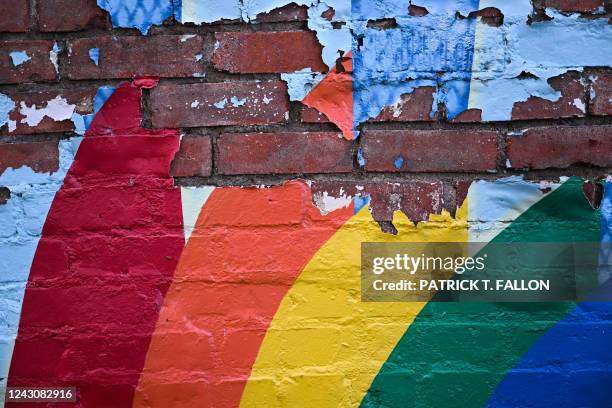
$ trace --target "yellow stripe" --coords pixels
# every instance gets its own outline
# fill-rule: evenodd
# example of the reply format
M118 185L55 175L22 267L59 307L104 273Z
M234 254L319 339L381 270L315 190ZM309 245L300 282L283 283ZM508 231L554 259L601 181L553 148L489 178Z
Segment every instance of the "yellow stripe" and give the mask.
M401 213L395 213L394 224L400 233L396 236L382 233L365 208L345 224L314 256L284 298L264 339L241 401L241 407L334 407L354 407L359 405L374 378L403 334L426 303L365 303L360 301L360 246L362 242L463 242L467 241L466 202L453 220L449 214L432 215L428 223L419 223L416 227Z

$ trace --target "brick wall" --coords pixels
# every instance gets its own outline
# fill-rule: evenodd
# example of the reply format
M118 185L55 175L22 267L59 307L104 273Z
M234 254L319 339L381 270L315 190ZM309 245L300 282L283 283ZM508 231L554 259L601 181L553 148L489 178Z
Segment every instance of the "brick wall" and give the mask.
M429 230L455 231L474 221L458 213L474 181L494 182L518 175L546 194L561 177L575 176L591 183L577 183L593 211L601 205L603 180L612 173L612 63L603 56L580 53L566 38L551 38L546 27L557 27L599 47L609 41L610 5L601 0L533 1L528 15L514 16L502 9L442 14L432 5L406 7L405 14L394 16L370 10L371 18L347 20L338 7L290 4L275 8L223 15L201 24L175 11L143 32L117 22L111 5L102 10L94 0L3 0L0 27L0 212L12 222L0 227L0 239L7 260L0 263L4 270L23 268L22 277L0 280L0 291L21 279L42 287L15 297L18 332L6 334L10 345L17 338L8 385L45 385L78 384L86 406L149 405L153 400L170 407L207 400L213 407L234 406L271 387L272 403L288 406L305 400L254 361L276 311L290 315L289 305L280 303L308 262L352 215L359 199L367 200L376 229L357 219L358 238L347 233L347 243L416 235L422 240L442 239ZM412 32L418 19L450 19L466 26L474 38L489 31L491 40L473 44L469 61L448 59L418 77L410 70L412 54L427 45L410 45L404 62L394 56L398 73L368 67L368 39L393 31ZM362 398L371 406L396 406L384 398L378 402L357 377L336 378L344 368L307 373L299 392L326 390L316 406L358 405ZM546 47L538 51L547 72L524 68L506 78L510 69L492 69L494 77L485 76L481 56L499 47L506 60L488 62L508 67L534 50L513 48L513 27L541 28ZM486 325L486 319L503 316L502 309L469 312L486 314L485 322L459 318L436 330L441 337L473 322L476 336L505 332L522 317L516 315L508 326ZM187 226L187 196L198 188L216 188L205 208L212 212ZM274 345L264 342L260 352L296 376L304 366L323 367L325 363L287 354L287 360L273 360ZM442 406L429 382L414 383L400 376L404 385L424 394L416 406ZM350 29L355 46L338 54L323 34ZM337 330L321 322L343 317L305 310L303 317L325 332ZM387 352L371 356L384 362L404 331L391 332L386 348L375 342L366 345ZM545 332L537 320L560 320L559 311L540 310L524 318ZM195 270L203 282L216 282L220 287L176 286L180 279L189 280ZM205 334L173 322L187 316L204 320ZM526 342L495 371L506 372L529 348ZM316 331L312 336L314 353L343 343L340 335L318 345ZM211 296L193 303L194 309L219 309L221 318L207 311L203 317L189 308L189 297ZM282 340L297 348L303 335L294 326ZM216 275L242 255L246 263L230 268L239 278ZM384 308L370 313L346 308L345 315L374 319ZM213 235L183 244L183 229L197 237L210 227ZM382 67L397 40L390 37L378 59ZM174 347L205 365L159 351ZM175 359L178 374L155 363ZM364 374L377 390L378 368ZM62 314L70 306L83 315L81 320ZM481 371L460 369L478 384ZM502 194L493 199L500 206L513 207ZM369 362L365 349L351 364ZM185 335L172 342L163 334L169 331ZM455 94L468 84L464 105ZM407 327L411 322L392 319L390 326ZM40 310L48 302L56 321ZM212 262L214 267L200 271L197 262ZM449 380L459 388L463 385L450 370ZM106 344L94 333L108 329ZM161 381L154 373L167 373L172 381ZM164 300L183 302L175 311ZM557 62L565 45L568 61ZM476 68L465 76L462 63ZM50 350L49 356L34 354L36 349ZM160 315L172 322L159 328ZM394 309L388 315L419 311ZM375 324L363 330L375 337ZM201 258L197 251L210 251L210 258ZM396 374L382 371L378 381ZM446 35L441 24L431 29ZM90 297L91 308L79 305ZM222 367L234 370L223 378ZM228 298L214 298L217 289ZM444 360L445 347L436 343ZM135 358L123 360L131 349ZM90 248L105 247L100 255ZM108 298L114 307L103 308ZM101 322L90 327L87 319Z

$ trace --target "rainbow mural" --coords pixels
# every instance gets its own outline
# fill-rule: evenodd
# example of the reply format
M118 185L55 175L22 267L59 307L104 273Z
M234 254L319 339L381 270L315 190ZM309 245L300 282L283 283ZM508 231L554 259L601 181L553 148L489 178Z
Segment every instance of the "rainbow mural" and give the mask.
M0 307L0 376L8 386L77 386L79 407L211 407L395 407L418 406L473 407L611 407L612 353L608 341L612 306L606 302L506 303L369 303L360 301L360 244L366 242L610 242L612 238L612 187L607 183L601 208L593 209L582 193L582 181L571 177L543 185L518 178L473 182L462 205L454 216L444 211L416 224L399 211L393 218L398 234L383 233L368 211L368 197L357 196L335 200L323 211L316 206L309 182L297 180L273 187L176 187L167 171L181 141L178 130L141 128L141 89L155 86L155 79L145 78L118 86L95 115L83 138L61 142L62 162L57 174L38 174L24 168L7 170L0 179L16 193L0 210L3 229L17 228L19 239L2 248L3 286L9 288ZM609 277L610 253L591 253L603 281ZM14 225L16 210L29 214L26 225Z

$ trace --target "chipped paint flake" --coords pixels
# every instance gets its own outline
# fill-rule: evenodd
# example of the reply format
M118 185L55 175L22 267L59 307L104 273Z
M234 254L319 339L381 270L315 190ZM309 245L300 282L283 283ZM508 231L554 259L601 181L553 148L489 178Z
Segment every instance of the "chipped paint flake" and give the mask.
M230 101L233 107L237 107L245 105L247 98L239 99L235 96L230 97Z
M89 51L89 56L90 58L94 63L97 67L99 64L99 48L91 48Z
M61 47L55 42L53 47L51 51L49 53L49 58L54 67L57 74L59 74L58 57L59 54L61 50Z
M336 210L350 206L353 201L352 197L345 194L343 190L344 189L340 189L339 196L335 197L330 196L327 191L321 193L317 193L313 196L313 200L315 205L320 211L321 215L326 215Z
M10 128L9 113L14 109L15 105L13 100L7 95L0 93L0 128L8 123Z
M214 103L213 104L214 107L218 109L222 109L226 106L227 102L227 98L225 98L221 100Z
M13 51L9 53L11 59L14 66L18 66L32 59L30 58L26 52L27 51Z
M20 104L20 114L25 117L20 122L28 125L29 126L36 126L46 117L48 117L55 121L62 121L71 119L76 107L74 104L69 104L67 100L58 95L57 97L47 102L45 106L39 109L35 105L29 106L23 101Z

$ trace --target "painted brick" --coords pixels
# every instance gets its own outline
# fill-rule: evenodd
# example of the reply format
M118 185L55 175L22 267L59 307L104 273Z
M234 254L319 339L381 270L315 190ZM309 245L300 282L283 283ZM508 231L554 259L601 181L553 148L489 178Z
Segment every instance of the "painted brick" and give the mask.
M328 196L335 197L349 196L354 198L357 194L362 197L369 196L371 200L369 204L373 218L377 221L392 221L394 211L402 211L411 221L426 221L430 214L438 214L442 211L443 187L442 182L411 181L393 182L354 182L318 180L313 182L311 187L316 205L316 197L327 193Z
M529 168L533 169L562 168L577 164L584 164L603 167L612 165L612 126L581 126L579 127L549 127L528 129L522 136L511 136L507 138L507 156L511 167L516 169Z
M210 135L199 135L195 137L191 136L185 136L181 138L180 148L171 164L170 175L177 177L204 176L210 176L212 167L212 154L211 139Z
M9 114L9 119L16 123L16 128L12 133L21 135L26 134L53 132L65 132L75 130L74 123L69 119L56 121L50 117L45 115L39 123L35 124L25 115L21 113L35 108L39 110L46 108L49 102L55 99L59 96L69 105L74 105L74 112L82 115L93 113L93 99L96 93L96 88L72 88L68 89L59 89L51 91L9 93L9 97L15 102L15 107Z
M605 70L594 70L589 73L590 87L590 96L589 113L593 115L612 115L612 70Z
M57 72L50 54L54 45L54 41L38 40L29 40L25 41L4 41L0 43L0 82L5 84L53 81L57 79ZM10 54L13 52L25 52L30 59L16 66L14 65Z
M542 7L547 7L554 8L561 11L570 12L592 12L604 7L604 0L537 0L533 3L537 6Z
M421 87L415 89L412 93L402 95L399 102L392 106L385 107L377 117L370 121L377 122L388 121L392 122L431 121L430 112L432 111L434 87Z
M216 69L236 73L274 73L291 72L306 68L319 72L327 71L327 67L323 62L321 56L322 48L313 32L294 31L290 32L224 32L215 34L216 44L213 56L213 64Z
M300 6L294 3L289 4L275 9L267 13L261 13L257 15L255 22L258 23L282 22L305 21L308 19L308 8L305 6Z
M495 170L497 158L497 132L489 131L456 131L424 130L402 131L364 131L364 138L363 151L366 162L365 167L366 171L415 172L467 172Z
M0 144L0 175L8 168L16 169L25 165L37 172L52 172L57 171L59 167L58 146L57 141L47 141L43 142L32 142L22 143Z
M552 88L560 92L562 96L556 101L550 101L539 97L531 96L526 102L518 102L514 104L512 112L512 120L519 120L576 117L584 117L586 114L586 89L582 82L581 75L577 72L571 71L562 75L552 78L548 81Z
M200 36L159 35L161 36L133 36L111 37L107 36L79 39L69 42L68 64L67 73L70 79L130 78L136 76L185 77L197 76L203 74L203 67L198 60L203 51L203 42ZM99 63L97 66L89 55L90 49L99 48Z
M3 16L0 20L0 32L25 32L29 30L31 22L30 17L29 0L3 0L2 7Z
M284 122L288 119L289 104L286 83L282 81L266 81L260 82L251 81L247 82L204 83L180 85L161 85L151 90L150 101L152 127L167 128L234 125L246 125L280 123Z
M57 32L76 31L88 28L107 28L107 19L104 12L97 6L96 0L39 0L37 3L37 11L40 31L49 32ZM73 10L76 12L67 13L66 10Z
M351 151L352 143L343 139L340 133L332 132L322 132L320 133L276 133L222 134L218 141L219 154L217 167L220 174L252 174L317 173L328 173L333 172L346 173L352 171L352 156Z

